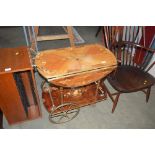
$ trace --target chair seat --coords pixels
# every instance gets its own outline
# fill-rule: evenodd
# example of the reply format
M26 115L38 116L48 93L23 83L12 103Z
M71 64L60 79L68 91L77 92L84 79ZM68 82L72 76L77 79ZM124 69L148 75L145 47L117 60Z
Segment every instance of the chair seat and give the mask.
M130 66L119 66L114 75L113 73L109 75L107 79L108 79L109 82L113 87L115 89L118 91L125 93L137 91L147 88L155 84L155 78L151 75L148 73L143 71L136 67Z

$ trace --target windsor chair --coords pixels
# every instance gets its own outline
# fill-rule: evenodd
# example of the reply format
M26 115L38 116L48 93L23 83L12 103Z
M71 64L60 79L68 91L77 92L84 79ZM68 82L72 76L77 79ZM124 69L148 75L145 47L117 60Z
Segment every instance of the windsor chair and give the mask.
M116 57L118 62L118 66L116 70L107 77L107 79L110 84L116 91L116 93L111 93L107 87L105 86L107 90L107 92L113 103L112 113L114 112L118 102L119 98L122 93L127 93L141 91L145 93L146 95L146 102L148 102L152 85L154 85L155 83L155 78L147 72L153 67L154 63L155 65L154 61L150 66L150 62L155 52L155 50L147 48L142 45L140 45L136 43L138 35L139 27L137 30L136 35L135 33L132 37L128 35L128 39L125 38L126 34L124 34L123 29L124 28L116 27L114 29L110 28L111 32L111 34L109 33L111 35L107 35L107 31L105 31L105 41L106 39L105 45L110 49L111 49ZM141 56L144 52L146 54L145 55L142 60ZM109 28L104 28L106 29L104 30L109 29ZM124 40L129 40L127 41L122 41ZM138 59L137 56L137 52L138 54Z

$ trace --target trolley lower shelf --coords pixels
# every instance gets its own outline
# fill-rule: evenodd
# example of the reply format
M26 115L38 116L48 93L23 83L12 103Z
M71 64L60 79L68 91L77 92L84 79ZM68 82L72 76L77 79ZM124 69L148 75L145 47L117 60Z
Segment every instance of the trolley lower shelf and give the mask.
M107 94L103 84L102 86L102 81L98 81L91 84L85 86L74 88L65 88L53 86L53 85L49 83L44 84L42 88L42 93L43 103L47 110L50 114L49 119L54 123L63 123L68 121L74 118L78 115L80 108L81 107L89 105L94 104L97 102L99 102L106 99L107 98ZM66 120L61 120L64 118L66 118Z

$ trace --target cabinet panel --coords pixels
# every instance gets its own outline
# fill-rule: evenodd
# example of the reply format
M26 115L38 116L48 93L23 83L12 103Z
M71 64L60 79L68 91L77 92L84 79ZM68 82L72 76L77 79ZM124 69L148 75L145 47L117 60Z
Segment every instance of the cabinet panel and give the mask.
M5 116L8 121L9 124L13 124L27 120L31 120L40 117L41 113L40 112L39 104L39 100L36 87L31 60L30 52L28 48L26 47L19 47L17 48L0 48L0 56L1 60L0 67L0 108L2 112Z
M6 118L10 124L15 123L19 121L23 121L26 120L27 116L20 98L16 84L12 73L8 73L0 75L0 107L6 117Z

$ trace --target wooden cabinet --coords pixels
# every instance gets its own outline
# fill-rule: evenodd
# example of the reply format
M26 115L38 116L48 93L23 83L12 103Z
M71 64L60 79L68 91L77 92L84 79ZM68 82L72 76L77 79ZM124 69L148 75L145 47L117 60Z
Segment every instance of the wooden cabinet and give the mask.
M40 116L39 97L38 97L36 85L34 77L33 68L31 62L31 60L29 50L27 47L20 47L16 48L1 48L0 51L0 108L3 113L5 116L9 124L13 124L27 120L38 118Z

